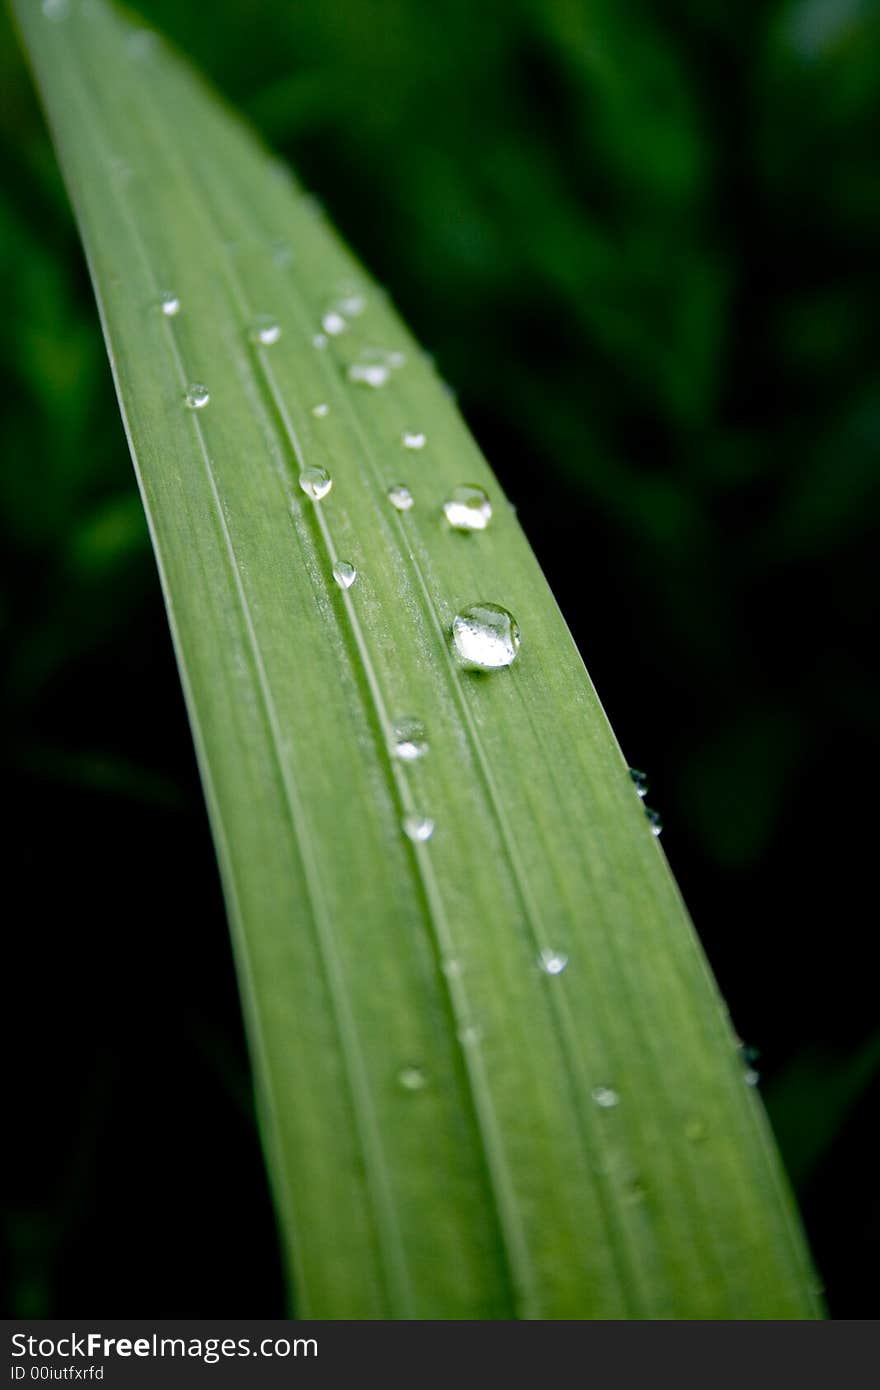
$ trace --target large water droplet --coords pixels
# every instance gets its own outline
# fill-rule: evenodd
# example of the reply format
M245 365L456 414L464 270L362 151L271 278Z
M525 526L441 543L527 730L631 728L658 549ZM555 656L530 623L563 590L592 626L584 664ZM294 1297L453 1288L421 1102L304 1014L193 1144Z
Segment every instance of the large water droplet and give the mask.
M415 843L424 843L430 839L434 831L434 821L428 817L416 813L405 816L403 823L403 829L408 838Z
M404 484L395 484L388 489L387 496L393 507L399 511L406 511L412 508L414 501L413 495L409 488Z
M630 767L629 773L638 795L642 798L646 796L648 789L648 781L647 776L643 771Z
M425 728L421 721L413 717L405 717L396 722L392 730L392 750L395 756L405 762L415 761L425 755L429 749Z
M657 811L649 807L645 806L644 811L653 835L658 838L661 835L663 827L662 819Z
M543 948L539 954L538 961L540 968L549 975L554 976L561 974L565 969L568 963L568 957L565 953L549 948Z
M349 589L355 582L357 578L357 570L350 562L344 561L337 561L333 567L333 575L336 582L343 590Z
M416 451L423 449L427 441L427 437L424 433L416 432L404 432L401 439L404 448L409 450Z
M299 477L299 484L302 490L314 501L320 501L328 494L332 486L332 480L327 470L322 467L311 467L302 471Z
M322 317L322 326L324 333L333 336L337 336L344 332L347 328L347 323L343 316L334 310L330 310Z
M164 291L160 297L160 306L163 314L167 317L173 317L179 313L181 306L179 297L171 291Z
M510 666L516 658L520 643L519 629L513 616L505 608L489 603L479 603L471 606L455 616L452 626L452 639L458 661L466 669L489 671Z
M482 530L486 529L492 517L492 507L488 496L483 489L475 485L463 484L455 488L443 505L443 511L449 525L455 529L464 532Z
M424 1089L427 1085L427 1076L420 1067L408 1066L401 1069L397 1075L397 1081L400 1087L409 1092L416 1092Z
M187 389L184 399L186 405L189 409L196 410L204 408L210 402L210 394L207 387L201 383L191 383Z
M608 1086L603 1085L593 1088L591 1093L593 1101L601 1108L605 1109L617 1107L619 1101L619 1095L614 1089Z
M319 403L314 406L311 412L314 417L319 418L324 418L329 414L330 408L328 403Z
M278 322L273 316L267 314L257 315L251 326L250 335L255 343L264 346L274 345L280 339L282 330Z

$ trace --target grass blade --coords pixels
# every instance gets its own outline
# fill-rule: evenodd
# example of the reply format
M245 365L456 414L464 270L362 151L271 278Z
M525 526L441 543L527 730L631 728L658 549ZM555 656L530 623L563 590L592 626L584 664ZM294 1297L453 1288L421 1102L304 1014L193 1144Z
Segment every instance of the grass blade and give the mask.
M282 1233L301 1316L361 1318L802 1318L818 1312L808 1261L759 1102L745 1082L734 1038L663 856L577 652L516 519L442 385L383 297L290 179L160 40L97 0L15 3L83 234L126 428L155 547L223 876ZM510 608L523 631L522 651L510 668L486 674L460 670L449 639L455 613L483 601ZM441 504L464 482L485 489L495 510L487 530L465 536L444 523ZM407 716L424 722L429 751L416 759L395 755L396 724ZM332 476L332 491L315 501L317 471Z

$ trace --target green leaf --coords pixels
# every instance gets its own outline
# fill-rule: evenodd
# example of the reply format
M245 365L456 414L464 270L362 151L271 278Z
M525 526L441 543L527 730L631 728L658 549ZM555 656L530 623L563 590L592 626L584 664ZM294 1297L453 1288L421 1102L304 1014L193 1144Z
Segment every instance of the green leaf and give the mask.
M166 599L225 888L258 1088L267 1155L299 1315L326 1318L797 1318L816 1314L815 1283L760 1104L746 1083L732 1032L661 851L583 666L514 514L435 374L389 306L289 177L162 43L97 0L15 3L82 231ZM489 601L516 614L523 646L511 667L486 674L460 669L449 636L456 612ZM487 530L463 535L444 523L442 502L462 482L486 489L495 511ZM429 751L417 760L394 756L394 724L407 715L424 723ZM306 469L327 469L333 490L316 502L298 485ZM408 838L402 823L415 815L434 821L430 839ZM397 511L387 492L405 483L415 505ZM339 560L358 570L347 590L332 579ZM184 404L194 382L211 397L197 410ZM367 362L378 385L350 379ZM405 433L425 434L423 448L404 447ZM463 324L479 351L480 324Z

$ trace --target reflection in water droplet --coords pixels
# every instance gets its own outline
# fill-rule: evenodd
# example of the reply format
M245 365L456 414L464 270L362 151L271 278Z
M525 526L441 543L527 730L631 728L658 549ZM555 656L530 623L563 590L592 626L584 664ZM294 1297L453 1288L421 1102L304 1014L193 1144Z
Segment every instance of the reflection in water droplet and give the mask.
M613 1088L606 1086L598 1086L593 1089L591 1094L594 1102L601 1108L612 1108L617 1106L619 1102L619 1095Z
M449 525L459 531L466 532L486 529L492 517L492 508L487 493L476 485L464 484L455 488L443 505L443 511Z
M659 837L662 832L663 826L662 820L658 812L649 807L645 806L644 809L645 815L649 823L652 833L655 837Z
M480 603L466 609L454 618L452 626L453 645L459 662L465 669L489 671L510 666L516 658L520 643L520 634L515 619L506 609L492 603Z
M167 317L172 317L178 314L181 306L180 301L177 295L170 291L164 291L160 298L160 306L163 314Z
M274 345L280 338L282 329L273 316L264 314L256 317L251 326L250 335L253 341L263 346Z
M415 451L423 449L427 441L425 433L408 432L404 432L401 439L404 448Z
M413 1066L403 1067L398 1073L397 1080L401 1088L410 1092L414 1092L424 1089L427 1084L427 1077L421 1068Z
M647 776L644 772L634 768L629 768L629 773L638 795L643 798L646 796L648 789L648 781Z
M387 496L393 507L399 511L406 511L412 508L414 501L413 495L408 487L404 484L396 484L388 489Z
M357 578L357 570L350 562L344 561L337 561L333 567L333 575L336 582L343 590L349 589L354 583Z
M421 721L412 717L405 717L396 722L392 730L392 750L395 756L403 761L410 762L415 761L428 753L428 744L425 728Z
M546 973L552 976L560 975L565 969L568 963L568 958L567 954L548 948L543 948L539 954L538 961L541 969Z
M410 814L404 818L403 827L405 833L412 842L423 843L430 839L434 831L434 822L431 818L416 814Z
M195 410L205 407L210 402L210 395L208 389L204 384L198 383L191 383L188 388L184 398L184 402L188 408Z
M329 414L330 408L327 403L319 403L312 408L311 414L318 418L324 418Z
M328 494L332 486L332 479L326 470L321 467L312 467L304 470L299 476L299 484L302 490L314 501L319 501Z
M331 310L324 314L322 321L322 327L325 333L331 336L337 336L342 333L347 329L347 324L344 318L336 310Z

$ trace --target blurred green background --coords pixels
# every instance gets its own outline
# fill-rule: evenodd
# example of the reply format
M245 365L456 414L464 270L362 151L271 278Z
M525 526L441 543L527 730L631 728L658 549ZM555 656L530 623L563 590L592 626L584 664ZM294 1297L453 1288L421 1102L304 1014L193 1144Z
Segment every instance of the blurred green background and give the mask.
M213 0L149 0L140 10L177 41L294 166L435 356L532 539L631 762L648 770L670 858L742 1037L759 1052L764 1091L835 1317L874 1316L880 1239L875 856L878 683L872 642L880 440L880 83L880 5L869 0L631 0ZM9 1053L14 1059L7 1229L11 1315L281 1316L284 1297L257 1137L222 903L161 599L82 259L64 192L8 17L0 48L3 266L0 628L4 660L2 739L7 808Z

